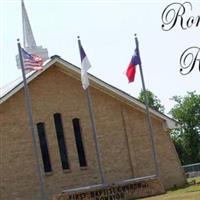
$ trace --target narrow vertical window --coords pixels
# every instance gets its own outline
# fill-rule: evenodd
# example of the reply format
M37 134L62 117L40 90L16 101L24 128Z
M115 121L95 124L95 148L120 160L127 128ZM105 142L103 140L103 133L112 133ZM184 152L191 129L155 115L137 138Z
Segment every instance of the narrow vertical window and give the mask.
M79 159L79 163L81 167L87 166L86 159L85 155L84 148L82 140L81 131L79 120L78 118L74 118L72 121L74 130L74 132L76 143L77 150Z
M50 159L48 148L45 132L45 128L44 123L40 122L41 123L37 123L37 129L39 138L40 146L43 162L44 171L46 172L50 172L52 171Z
M54 120L56 131L57 139L59 148L60 156L63 170L64 169L69 169L69 165L67 153L67 149L66 147L64 134L62 122L61 115L60 113L56 113L55 115L54 113Z

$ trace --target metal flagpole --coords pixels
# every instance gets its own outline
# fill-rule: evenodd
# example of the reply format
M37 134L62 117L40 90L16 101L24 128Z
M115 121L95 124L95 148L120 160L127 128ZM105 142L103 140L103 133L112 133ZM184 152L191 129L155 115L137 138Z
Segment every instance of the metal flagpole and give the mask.
M144 98L146 110L148 124L149 130L151 141L152 148L153 152L153 156L156 172L156 174L159 178L160 174L160 169L159 167L157 154L155 141L155 137L153 131L152 123L151 121L149 109L147 95L146 96L146 91L144 79L142 68L141 58L140 61L139 65L141 77L142 85L144 93ZM136 51L136 52L140 59L139 45L138 38L137 40L137 35L135 34Z
M18 48L20 61L21 65L23 80L24 86L25 98L26 108L28 116L29 124L31 130L32 138L33 147L36 161L36 167L37 173L39 177L40 190L41 200L47 200L47 196L45 190L44 178L42 172L40 165L39 153L37 149L37 147L36 136L34 127L31 103L30 98L28 87L25 74L24 64L22 56L21 46L19 40L20 39L17 39L18 43Z
M95 147L97 158L97 162L101 179L102 184L105 184L105 178L103 169L102 164L102 162L100 154L100 150L98 141L96 131L96 127L95 123L93 110L92 107L92 102L91 97L90 95L88 85L89 87L89 83L87 80L87 85L86 89L84 86L84 91L87 101L89 113L90 119L92 129L94 144L95 142ZM80 57L81 55L81 50L82 48L80 38L78 35L78 42L80 53ZM86 71L85 77L86 75L86 77L88 81L87 73ZM81 64L82 62L82 57L81 59ZM83 71L83 67L82 65L82 69ZM87 69L85 70L87 71ZM84 53L85 55L85 52Z
M89 92L89 88L88 87L85 91L84 89L88 105L88 107L90 118L92 129L93 137L95 144L95 146L97 157L98 166L101 179L102 184L105 184L105 178L103 169L102 164L101 158L100 155L100 150L98 141L96 132L96 128L95 124L93 111L92 108L92 102L91 97Z

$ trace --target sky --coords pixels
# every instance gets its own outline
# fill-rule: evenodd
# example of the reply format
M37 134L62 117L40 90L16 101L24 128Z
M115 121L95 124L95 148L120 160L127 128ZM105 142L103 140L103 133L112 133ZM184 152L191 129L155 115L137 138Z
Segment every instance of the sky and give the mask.
M168 31L163 31L162 27L162 13L169 4L177 2L182 3L186 1L169 1L119 0L54 0L24 0L33 32L37 45L41 45L49 50L49 56L58 55L62 58L75 65L80 67L80 58L77 40L77 36L80 36L82 45L93 67L88 71L93 75L129 94L137 98L142 87L139 69L137 66L135 81L129 84L125 73L134 51L135 47L134 34L137 33L146 88L150 90L161 100L161 104L165 106L166 115L175 104L170 98L175 95L185 96L188 91L196 91L199 95L200 91L200 71L198 61L189 75L182 75L180 72L180 60L181 56L185 50L191 47L200 48L200 25L191 24L193 17L193 23L200 14L200 2L192 0L188 2L193 6L187 5L185 13L182 18L179 17L174 27ZM23 39L22 32L21 0L0 0L0 42L1 46L0 53L0 83L1 95L12 86L21 76L21 72L16 66L15 56L18 54L17 45L17 38ZM191 25L191 27L183 30L181 26L181 19L184 26ZM192 55L189 55L187 59L190 59ZM172 12L167 16L170 18ZM200 52L197 58L200 59ZM177 6L173 8L177 11Z

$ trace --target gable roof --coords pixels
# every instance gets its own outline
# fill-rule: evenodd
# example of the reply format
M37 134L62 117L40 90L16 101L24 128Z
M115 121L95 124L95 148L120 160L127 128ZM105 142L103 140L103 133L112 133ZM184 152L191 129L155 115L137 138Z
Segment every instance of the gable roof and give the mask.
M109 95L116 97L122 101L134 107L138 108L144 112L145 112L145 105L140 101L132 96L117 88L88 73L89 81L90 79L92 87L96 87ZM78 75L78 76L80 80L80 75L81 71L80 68L70 63L56 55L52 56L50 60L45 64L42 71L37 71L31 74L27 77L27 83L31 82L33 80L38 76L43 73L49 68L55 64L60 67L63 71L64 72L68 71L73 72ZM167 116L162 113L155 110L151 108L149 108L150 113L154 116L163 120L166 122L167 127L164 128L172 129L170 128L175 128L178 126L176 121ZM0 105L16 93L21 89L23 88L23 81L19 83L0 97Z

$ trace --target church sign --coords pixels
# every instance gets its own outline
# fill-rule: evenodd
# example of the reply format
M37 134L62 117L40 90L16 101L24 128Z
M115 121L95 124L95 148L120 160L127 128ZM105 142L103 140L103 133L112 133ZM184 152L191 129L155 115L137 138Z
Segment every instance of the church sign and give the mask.
M138 197L143 197L155 195L164 193L165 191L162 185L158 179L154 179L156 180L148 180L134 183L129 183L121 185L116 184L96 187L78 190L76 191L74 190L70 191L64 191L61 194L54 197L53 200L123 200L132 199Z

